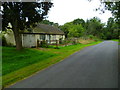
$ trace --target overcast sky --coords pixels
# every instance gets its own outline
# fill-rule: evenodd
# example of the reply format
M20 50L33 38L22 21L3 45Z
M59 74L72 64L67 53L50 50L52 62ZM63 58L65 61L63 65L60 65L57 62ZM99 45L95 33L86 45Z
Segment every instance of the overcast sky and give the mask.
M108 18L113 16L111 15L110 11L106 11L106 13L102 14L98 14L101 12L99 11L95 11L95 9L99 7L100 3L99 0L92 0L92 2L88 2L88 0L52 0L53 4L54 2L54 7L51 8L49 12L47 20L49 20L53 22L58 23L61 25L62 25L67 22L73 21L74 19L81 18L85 20L89 19L96 16L97 17L101 19L103 23L104 22L107 22Z

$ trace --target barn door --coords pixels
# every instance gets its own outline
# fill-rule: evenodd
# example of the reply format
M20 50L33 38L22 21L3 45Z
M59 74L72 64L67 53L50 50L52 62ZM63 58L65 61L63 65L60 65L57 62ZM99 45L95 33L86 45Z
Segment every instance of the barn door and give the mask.
M46 35L48 36L48 42L50 45L51 40L50 42L51 38L50 35Z
M36 43L35 42L35 36L36 35L32 34L30 35L29 36L29 41L30 47L35 47Z
M30 47L28 48L35 46L36 45L35 40L35 35L25 34L23 34L23 47Z

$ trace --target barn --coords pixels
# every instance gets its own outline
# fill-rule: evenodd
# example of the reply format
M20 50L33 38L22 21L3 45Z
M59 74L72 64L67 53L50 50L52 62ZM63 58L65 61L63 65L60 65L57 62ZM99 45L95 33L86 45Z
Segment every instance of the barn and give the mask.
M27 31L23 33L21 33L22 42L22 46L25 47L31 48L32 47L37 47L39 43L40 44L43 40L44 41L48 44L55 44L57 40L58 45L60 41L60 40L64 40L65 38L64 32L62 31L58 28L50 25L42 24L37 24L37 26L35 28L31 29L30 29ZM5 36L7 42L12 44L15 45L15 41L13 40L15 40L13 34L10 34L10 33L6 35Z

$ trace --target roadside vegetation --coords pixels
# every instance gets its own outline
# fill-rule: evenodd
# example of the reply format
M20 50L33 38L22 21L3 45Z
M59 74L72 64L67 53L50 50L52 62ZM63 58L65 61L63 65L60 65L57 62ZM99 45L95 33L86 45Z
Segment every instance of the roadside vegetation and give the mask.
M112 40L118 42L118 45L120 45L120 39L114 39Z
M119 39L113 39L113 41L115 41L119 42Z
M100 43L101 41L99 40L110 40L117 41L119 40L114 40L112 39L117 39L119 38L120 24L120 16L119 12L120 10L119 5L120 7L120 2L110 3L104 3L105 6L104 9L108 9L113 15L114 16L109 18L106 24L102 22L99 18L95 17L92 18L85 21L81 18L79 18L69 22L67 22L63 25L59 25L58 23L54 23L43 19L47 17L47 15L49 10L53 5L53 3L49 2L51 3L41 2L42 3L37 2L37 1L33 3L33 2L28 3L24 2L17 3L13 1L14 2L7 2L3 3L2 6L3 10L0 11L2 16L2 30L7 31L5 30L11 29L13 30L15 38L16 47L10 47L8 46L5 39L2 35L2 44L4 45L2 48L2 68L3 72L2 74L3 82L2 82L4 87L14 83L27 77L54 64L63 60L69 56L70 55L88 46L94 45ZM22 44L20 36L20 32L24 32L25 29L36 26L36 23L41 23L46 24L53 25L59 28L65 33L66 39L71 39L69 38L75 39L82 38L78 40L81 42L79 44L74 41L68 40L63 43L66 45L58 46L60 48L56 49L54 48L57 46L50 46L46 48L31 48L27 49L27 48L22 49ZM28 19L28 20L25 19L29 18ZM11 24L11 26L8 25ZM91 1L93 0L88 0Z
M62 30L65 32L66 37L70 38L71 37L78 37L76 38L83 37L84 39L89 38L96 39L100 38L98 39L108 40L117 39L119 38L119 34L118 33L119 29L118 25L119 26L115 20L114 18L110 17L107 22L107 24L103 23L102 23L100 19L96 17L94 17L86 21L82 20L84 19L79 19L79 18L74 20L70 22L68 22L61 26L59 26L61 29Z
M16 47L2 47L3 55L1 56L3 56L2 60L3 64L2 67L3 65L3 85L4 87L14 83L17 81L21 80L33 74L38 71L42 70L60 61L61 61L70 55L84 48L85 47L97 44L101 42L102 41L96 41L98 42L92 41L89 42L89 44L87 40L87 44L78 44L66 46L62 47L64 46L59 46L59 49L49 48L30 48L28 49L26 48L20 51L18 51L14 48Z

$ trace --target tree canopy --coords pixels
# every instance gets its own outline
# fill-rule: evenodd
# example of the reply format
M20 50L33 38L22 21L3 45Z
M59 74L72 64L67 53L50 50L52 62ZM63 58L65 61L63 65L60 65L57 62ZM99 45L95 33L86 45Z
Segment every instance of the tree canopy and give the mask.
M16 43L16 47L17 49L21 49L22 47L21 39L20 34L21 31L23 31L28 28L36 26L35 25L35 24L41 21L45 18L46 18L46 14L47 15L50 8L52 7L53 3L49 2L39 2L35 1L37 2L3 2L2 6L3 8L3 10L1 10L2 16L2 30L6 30L11 27L8 27L8 24L10 23L12 27L11 29L13 30Z
M48 20L44 20L39 23L43 24L52 25L52 26L59 27L59 24L57 23L52 22Z
M83 19L76 19L71 22L66 23L62 26L60 26L60 29L64 31L66 37L81 37L83 35L85 28L84 30L85 22Z
M119 35L118 32L119 28L117 23L114 18L110 17L107 22L107 24L103 23L102 23L100 19L96 17L94 17L90 19L85 21L82 19L76 19L70 22L63 24L65 25L60 26L60 29L63 30L66 36L66 37L70 38L68 37L78 37L76 38L83 37L90 37L88 36L92 37L96 37L102 39L118 39Z

